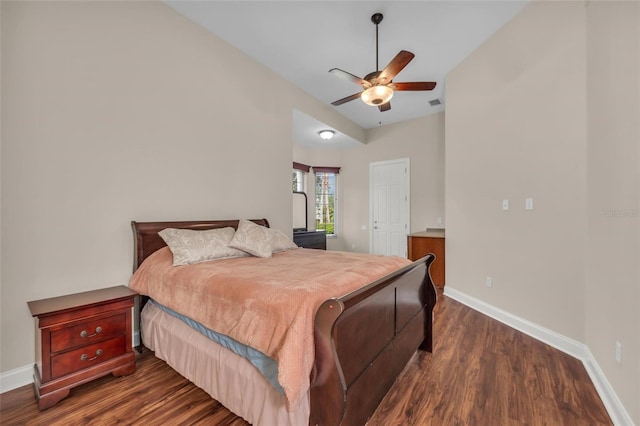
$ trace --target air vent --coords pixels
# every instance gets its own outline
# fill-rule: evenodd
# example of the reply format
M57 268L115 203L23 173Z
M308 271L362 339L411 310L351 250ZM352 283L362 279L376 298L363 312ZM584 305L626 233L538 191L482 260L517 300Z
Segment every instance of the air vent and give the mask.
M434 106L441 105L441 101L438 99L433 99L435 100L430 100L429 102L431 106Z

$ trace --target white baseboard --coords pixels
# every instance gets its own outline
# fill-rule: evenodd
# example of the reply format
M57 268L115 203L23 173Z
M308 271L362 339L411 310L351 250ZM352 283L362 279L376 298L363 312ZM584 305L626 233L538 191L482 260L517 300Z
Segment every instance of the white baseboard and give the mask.
M133 341L132 343L134 348L140 345L140 332L138 331L134 331L133 336Z
M632 419L622 404L591 352L587 348L587 353L584 359L581 359L589 375L609 414L614 425L619 426L634 426Z
M34 364L30 364L7 371L0 374L0 393L2 393L33 383Z
M2 393L33 383L34 364L30 364L0 373L0 393ZM138 346L140 341L140 335L137 330L133 335L133 347Z
M457 290L448 285L444 287L444 295L449 297L534 338L574 357L581 360L597 391L614 425L621 426L634 426L633 421L614 391L589 349L586 345L522 318L505 311Z

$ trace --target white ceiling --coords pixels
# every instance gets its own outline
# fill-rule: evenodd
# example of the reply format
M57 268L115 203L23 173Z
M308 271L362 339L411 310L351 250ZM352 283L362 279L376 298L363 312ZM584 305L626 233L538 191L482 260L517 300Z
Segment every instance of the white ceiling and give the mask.
M242 51L322 102L327 104L360 91L360 86L337 78L327 72L332 68L339 68L361 77L376 70L375 26L371 21L371 14L379 12L385 16L379 27L379 69L383 68L401 49L415 53L415 58L394 78L395 82L416 81L434 81L438 84L432 92L397 92L391 102L391 111L381 112L375 107L368 106L358 99L333 108L365 129L397 122L442 111L446 103L445 80L447 73L525 6L528 0L418 1L309 1L179 1L166 1L169 6ZM429 100L440 99L442 106L430 107ZM311 137L317 139L317 132Z

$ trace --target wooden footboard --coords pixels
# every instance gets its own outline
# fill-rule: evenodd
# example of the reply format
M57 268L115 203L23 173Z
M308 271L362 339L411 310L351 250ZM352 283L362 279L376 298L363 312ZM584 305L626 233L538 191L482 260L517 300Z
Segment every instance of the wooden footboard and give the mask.
M428 255L398 271L346 296L325 301L318 310L315 321L316 360L312 380L310 425L363 425L372 414L413 354L418 349L432 351L432 315L436 300L436 293L429 272L429 268L434 259L434 255Z

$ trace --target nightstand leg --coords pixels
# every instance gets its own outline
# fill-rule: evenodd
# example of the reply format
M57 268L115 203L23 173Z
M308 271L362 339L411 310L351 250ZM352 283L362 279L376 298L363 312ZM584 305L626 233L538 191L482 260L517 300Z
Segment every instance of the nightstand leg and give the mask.
M68 396L70 392L70 388L64 388L57 391L52 392L43 396L39 395L39 390L36 384L34 382L34 388L38 402L38 407L40 411L45 410L57 404L61 400Z

